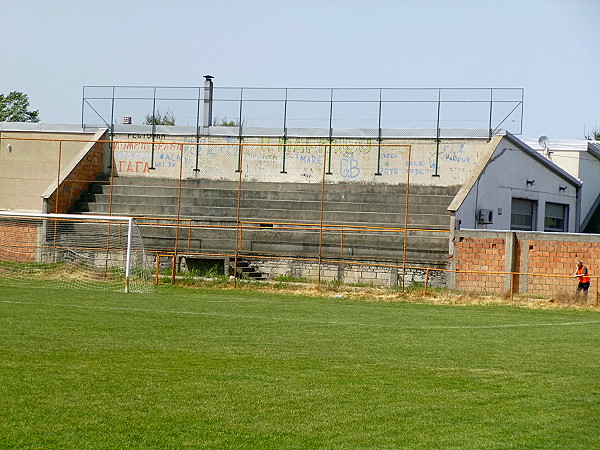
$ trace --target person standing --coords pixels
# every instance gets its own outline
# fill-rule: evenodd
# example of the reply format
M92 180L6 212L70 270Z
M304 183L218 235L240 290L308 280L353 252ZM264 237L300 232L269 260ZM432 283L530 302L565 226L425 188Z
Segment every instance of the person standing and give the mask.
M577 288L577 294L583 291L584 295L588 296L587 295L590 285L590 279L587 267L583 265L583 261L578 260L576 271L573 277L580 279Z

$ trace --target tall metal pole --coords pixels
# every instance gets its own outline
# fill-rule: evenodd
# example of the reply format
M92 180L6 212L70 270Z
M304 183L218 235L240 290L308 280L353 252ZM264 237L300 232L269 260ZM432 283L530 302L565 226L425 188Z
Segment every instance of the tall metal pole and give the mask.
M115 93L115 86L113 86L112 89L111 115L111 129L109 146L109 150L112 156L113 143L114 139L114 115ZM111 168L112 164L112 157L110 162L109 160L109 166L107 167Z
M380 163L381 155L381 145L382 137L381 139L382 134L381 127L382 105L382 90L380 87L379 92L379 100L378 123L378 143L377 166L377 171L374 175L381 175L381 167Z
M329 144L328 167L327 174L330 175L332 174L331 169L331 157L333 137L332 126L333 103L333 88L331 88L330 94L330 98L329 131Z
M437 110L436 133L436 149L435 166L435 170L434 177L438 177L439 175L438 171L439 159L440 136L440 121L441 99L441 89L438 89L438 99Z
M81 120L82 128L85 132L84 114L85 106L85 86L83 86L82 91L82 109Z
M490 89L490 108L489 115L488 138L491 142L492 136L492 121L493 101L493 89Z
M155 114L156 112L156 87L154 87L153 96L153 102L152 123L152 134L151 155L151 163L149 169L154 169L154 144L155 140L156 120Z
M196 172L198 171L199 147L200 125L200 108L202 88L200 86L198 89L197 111L196 126L196 148L195 163L195 167L192 171Z
M523 107L524 95L524 89L521 88L521 105L520 124L520 131L521 135L523 131L523 111L524 105Z
M114 116L115 96L115 86L112 87L112 92L111 111L111 141L114 134Z
M287 173L285 165L286 167L287 135L287 104L288 94L288 90L286 87L285 92L284 110L283 125L283 129L284 133L283 138L283 162L282 169L280 173Z
M243 138L242 121L243 96L243 88L240 88L240 99L239 108L238 137L239 141L238 148L238 168L236 172L242 172L242 142Z

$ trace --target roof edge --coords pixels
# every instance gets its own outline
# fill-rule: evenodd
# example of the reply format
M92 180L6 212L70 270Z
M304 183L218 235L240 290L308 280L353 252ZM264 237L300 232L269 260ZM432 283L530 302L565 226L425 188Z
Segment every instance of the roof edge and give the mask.
M541 155L519 139L507 132L505 134L494 136L494 139L498 138L496 145L489 148L487 152L482 158L482 163L467 181L459 191L447 209L447 211L455 213L460 207L486 168L490 160L494 153L498 148L503 139L507 139L510 143L563 179L577 188L581 188L582 182L568 173L551 161Z

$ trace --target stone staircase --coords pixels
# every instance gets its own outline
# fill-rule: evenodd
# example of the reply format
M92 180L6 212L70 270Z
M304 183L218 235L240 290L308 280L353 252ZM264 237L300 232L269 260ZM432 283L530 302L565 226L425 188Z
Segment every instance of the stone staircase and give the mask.
M181 187L181 199L178 203L179 180L135 177L116 177L111 190L109 183L95 183L76 206L76 213L129 215L137 217L146 249L160 251L172 250L178 241L178 252L230 253L236 250L236 225L238 216L246 224L241 237L241 251L254 254L276 256L315 256L321 251L324 257L348 260L401 261L403 256L404 233L389 230L405 228L406 193L404 185L326 184L322 203L322 184L243 182L238 212L238 182L203 180L183 180ZM428 231L409 231L407 235L407 260L416 265L444 266L447 262L448 240L449 215L446 209L460 187L423 186L413 185L409 188L408 228ZM176 237L175 226L178 209L180 213L180 227ZM320 233L319 226L322 221L324 233Z

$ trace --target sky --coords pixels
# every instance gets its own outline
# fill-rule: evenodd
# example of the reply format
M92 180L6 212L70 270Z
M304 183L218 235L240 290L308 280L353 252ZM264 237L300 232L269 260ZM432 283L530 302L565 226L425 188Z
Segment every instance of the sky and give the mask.
M581 139L591 130L600 128L600 1L596 0L270 0L259 1L219 0L102 0L0 0L0 94L17 90L29 95L30 109L39 110L42 123L81 123L82 87L88 85L202 86L206 74L213 75L215 87L434 88L511 87L524 88L523 138Z

